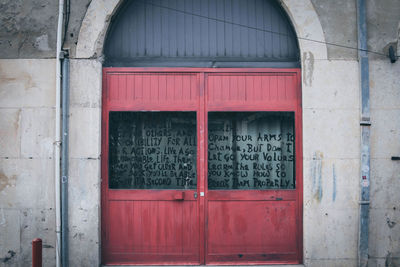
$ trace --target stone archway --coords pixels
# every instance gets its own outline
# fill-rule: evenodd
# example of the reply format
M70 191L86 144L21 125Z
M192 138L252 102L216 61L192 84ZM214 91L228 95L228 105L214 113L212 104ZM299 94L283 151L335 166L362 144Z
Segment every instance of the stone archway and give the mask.
M325 42L325 37L317 14L310 0L299 1L293 0L281 0L281 5L286 11L292 22L295 29L296 33L299 38L300 50L302 54L302 59L311 57L306 55L312 54L312 58L317 59L327 59L327 48ZM78 39L76 51L76 58L95 58L101 56L105 38L111 18L116 11L123 0L93 0L90 5L83 20ZM314 42L303 39L304 38L319 41Z

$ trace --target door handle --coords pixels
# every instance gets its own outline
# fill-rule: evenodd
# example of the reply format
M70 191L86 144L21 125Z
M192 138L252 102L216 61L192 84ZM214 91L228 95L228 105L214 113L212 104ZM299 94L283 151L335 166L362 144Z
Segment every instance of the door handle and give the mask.
M183 201L184 200L185 192L177 192L179 193L175 193L174 196L174 200L181 201Z

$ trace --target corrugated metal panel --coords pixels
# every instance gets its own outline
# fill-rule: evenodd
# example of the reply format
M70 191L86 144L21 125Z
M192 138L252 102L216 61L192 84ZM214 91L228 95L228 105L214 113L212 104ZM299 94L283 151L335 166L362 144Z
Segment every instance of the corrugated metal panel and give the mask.
M203 67L220 65L227 66L226 62L258 62L258 67L262 66L259 62L299 62L299 51L296 36L288 18L278 3L274 0L132 0L125 3L114 18L106 42L105 48L106 66L161 65L184 66L198 65Z

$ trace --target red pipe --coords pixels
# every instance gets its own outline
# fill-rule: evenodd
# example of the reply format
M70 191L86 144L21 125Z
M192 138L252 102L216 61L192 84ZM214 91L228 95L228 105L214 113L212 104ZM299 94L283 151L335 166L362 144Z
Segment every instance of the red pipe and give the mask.
M42 267L42 240L39 238L37 238L32 241L32 267Z

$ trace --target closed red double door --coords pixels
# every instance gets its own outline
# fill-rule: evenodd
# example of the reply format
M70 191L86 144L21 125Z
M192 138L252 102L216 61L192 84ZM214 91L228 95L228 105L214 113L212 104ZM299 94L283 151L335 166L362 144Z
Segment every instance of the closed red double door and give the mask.
M102 254L103 264L115 265L122 264L239 264L300 263L302 259L302 195L301 104L300 73L298 69L259 69L105 68L103 72L102 167Z

